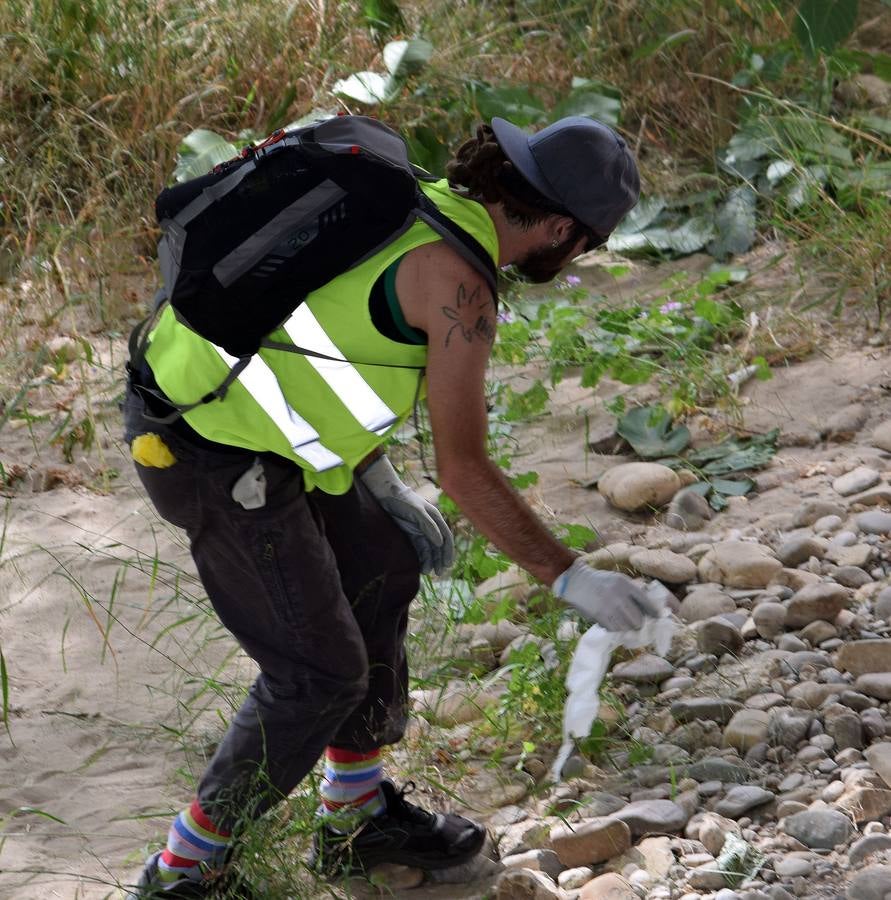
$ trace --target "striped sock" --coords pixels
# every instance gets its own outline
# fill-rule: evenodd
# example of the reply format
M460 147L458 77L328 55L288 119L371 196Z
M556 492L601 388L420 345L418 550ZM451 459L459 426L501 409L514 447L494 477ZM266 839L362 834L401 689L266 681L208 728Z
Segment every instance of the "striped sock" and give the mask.
M326 824L338 831L351 831L361 820L382 814L386 808L378 788L382 778L382 765L380 749L365 754L329 747L326 750L324 775L320 787L321 805L318 812L326 819Z
M158 859L158 877L164 890L184 879L200 881L206 869L221 864L230 842L230 833L217 829L203 811L196 798L189 808L182 811L172 824L168 836L167 846Z

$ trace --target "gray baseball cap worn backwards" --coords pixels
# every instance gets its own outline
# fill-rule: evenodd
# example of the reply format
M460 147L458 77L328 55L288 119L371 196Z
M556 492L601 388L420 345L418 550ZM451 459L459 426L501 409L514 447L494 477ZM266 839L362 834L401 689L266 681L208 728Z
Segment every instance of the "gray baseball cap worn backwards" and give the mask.
M638 201L640 190L639 174L636 163L624 139L605 124L584 116L570 116L554 123L532 136L504 119L494 117L491 126L501 149L523 177L546 198L599 235L607 237L624 216Z

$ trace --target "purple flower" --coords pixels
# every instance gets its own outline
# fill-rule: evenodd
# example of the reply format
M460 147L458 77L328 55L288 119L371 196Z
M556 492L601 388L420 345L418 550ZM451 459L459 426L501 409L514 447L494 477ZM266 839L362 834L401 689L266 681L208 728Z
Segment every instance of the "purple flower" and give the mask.
M567 275L565 279L566 283L569 287L578 287L581 283L581 277L574 275Z
M662 305L659 310L663 315L683 309L683 303L676 301L669 301Z
M508 309L504 309L498 313L496 318L498 322L507 324L514 321L514 316L512 312Z

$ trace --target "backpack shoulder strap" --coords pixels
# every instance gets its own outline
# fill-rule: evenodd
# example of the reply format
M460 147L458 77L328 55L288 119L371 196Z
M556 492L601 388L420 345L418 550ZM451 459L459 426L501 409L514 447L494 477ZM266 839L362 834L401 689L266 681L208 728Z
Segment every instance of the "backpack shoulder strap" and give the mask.
M494 261L479 241L442 212L438 208L426 195L419 191L419 197L416 215L438 233L458 254L479 271L486 281L497 301L497 271Z

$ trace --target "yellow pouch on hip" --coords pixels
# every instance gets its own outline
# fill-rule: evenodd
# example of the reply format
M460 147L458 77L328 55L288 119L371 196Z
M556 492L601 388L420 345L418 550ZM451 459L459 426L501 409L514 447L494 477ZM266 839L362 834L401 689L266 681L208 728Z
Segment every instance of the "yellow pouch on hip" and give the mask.
M176 463L176 458L168 447L156 433L148 433L137 436L131 443L131 456L139 464L147 467L164 468L170 467Z

